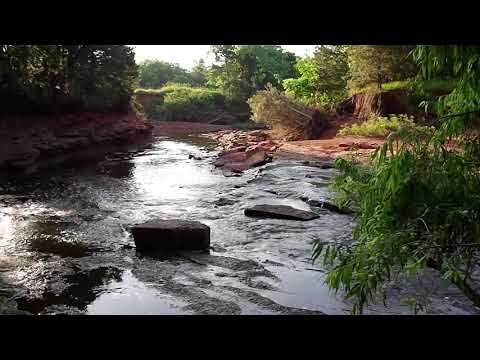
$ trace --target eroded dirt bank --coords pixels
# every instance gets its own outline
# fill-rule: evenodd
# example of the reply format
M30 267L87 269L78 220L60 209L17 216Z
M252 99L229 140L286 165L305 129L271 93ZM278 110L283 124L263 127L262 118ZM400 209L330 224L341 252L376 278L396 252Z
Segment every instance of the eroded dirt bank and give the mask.
M151 133L151 125L131 112L127 113L79 113L63 115L56 117L38 116L2 115L0 122L0 169L9 170L23 170L33 166L41 166L44 162L47 163L56 158L60 158L70 153L92 148L92 146L117 142L125 143Z

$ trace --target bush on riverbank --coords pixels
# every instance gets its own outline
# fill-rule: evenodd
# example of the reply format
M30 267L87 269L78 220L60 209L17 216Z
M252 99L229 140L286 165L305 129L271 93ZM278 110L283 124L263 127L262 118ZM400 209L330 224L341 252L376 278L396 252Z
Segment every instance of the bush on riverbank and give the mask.
M420 131L428 131L429 127L416 124L413 116L410 116L403 114L391 115L386 117L376 116L371 117L370 119L362 123L348 125L342 128L338 131L338 135L345 136L351 135L353 136L376 137L384 138L394 132L398 131L403 128L415 128Z
M418 132L413 129L400 136L403 143L399 146L394 137L376 153L371 166L363 166L341 159L336 164L342 175L335 179L334 188L338 192L337 205L353 208L358 214L358 224L353 232L354 243L344 244L326 244L316 239L313 257L323 257L325 263L333 266L327 277L327 284L337 290L342 289L355 300L353 313L361 313L364 306L383 294L384 284L402 272L415 276L422 268L433 267L454 283L478 306L480 297L471 287L472 272L478 264L480 229L478 225L480 204L480 182L477 156L480 145L478 139L472 143L471 149L461 153L435 144L435 138Z
M326 265L331 266L326 281L332 289L345 291L348 298L353 298L353 313L361 313L363 308L378 297L386 299L386 285L402 275L417 276L424 268L433 268L454 284L478 307L480 303L477 273L480 268L480 200L480 139L478 131L479 119L480 89L477 84L480 73L480 48L465 46L442 46L418 45L414 54L422 74L428 78L448 74L459 79L451 93L438 99L435 105L440 116L438 129L433 132L425 133L415 128L403 128L390 135L387 142L374 154L370 168L359 168L350 162L338 159L336 164L341 174L335 181L334 188L338 193L338 206L350 206L357 214L358 224L352 233L354 241L346 243L326 243L318 239L314 241L313 260L322 257ZM417 311L416 298L411 303Z
M330 117L326 112L305 105L301 102L293 98L270 86L265 90L259 91L247 101L250 106L253 116L253 120L258 123L267 125L271 127L275 137L282 138L288 140L294 140L315 138L323 128L328 125Z
M217 116L229 117L222 113L226 111L227 105L227 101L222 91L205 88L199 88L184 84L170 84L159 89L137 89L134 95L150 95L151 97L144 102L145 113L151 119L166 121L179 121L208 122L215 121Z

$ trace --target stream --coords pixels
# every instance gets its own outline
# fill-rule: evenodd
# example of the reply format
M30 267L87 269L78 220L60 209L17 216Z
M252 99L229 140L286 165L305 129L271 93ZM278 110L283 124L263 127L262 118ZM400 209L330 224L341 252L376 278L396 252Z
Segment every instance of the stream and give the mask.
M246 172L241 176L227 177L212 165L216 155L215 144L206 139L194 136L179 138L156 137L148 143L137 144L97 151L92 155L72 159L61 165L24 175L10 176L0 183L0 314L319 314L349 314L352 304L341 295L330 291L324 283L326 269L310 260L313 236L329 241L348 241L355 223L353 217L309 207L301 197L322 200L330 198L328 184L336 170L303 165L301 161L279 160ZM136 252L129 227L154 218L197 220L211 227L211 248L209 253L183 253L165 258L147 257ZM480 311L450 283L431 270L416 279L399 280L389 286L387 303L372 304L366 309L365 314L411 314L411 310L403 301L413 293L427 302L425 314L476 314ZM310 221L248 218L243 213L243 209L256 204L282 204L318 212L321 217ZM220 198L229 199L223 204L215 204ZM189 159L191 154L202 159Z

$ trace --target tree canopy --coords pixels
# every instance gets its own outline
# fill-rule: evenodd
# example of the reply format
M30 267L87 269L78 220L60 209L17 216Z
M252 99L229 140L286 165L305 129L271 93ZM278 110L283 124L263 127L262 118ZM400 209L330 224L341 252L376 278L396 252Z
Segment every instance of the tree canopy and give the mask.
M269 83L276 88L283 89L282 85L283 79L294 77L298 74L295 68L296 56L292 53L286 51L277 45L213 45L212 50L218 63L213 65L208 78L209 84L221 88L231 97L246 100L258 90L263 90Z
M349 73L346 50L346 46L318 46L312 57L298 60L296 67L301 76L297 78L287 79L283 81L283 85L288 93L310 104L317 104L326 106L330 106L341 100L346 96L347 80Z
M403 45L352 45L347 47L347 51L350 73L349 88L353 91L369 86L379 87L383 83L400 80L404 80L416 75L416 68L410 53L415 46Z
M98 110L125 109L133 91L133 85L137 75L137 68L135 63L133 50L129 46L119 45L0 45L0 87L2 94L2 101L5 108L18 107L19 103L25 102L30 106L48 111L75 110L83 109Z
M206 68L202 59L191 72L182 68L177 64L170 63L165 61L157 60L145 60L139 64L139 74L138 83L141 88L149 88L158 89L168 83L175 83L188 84L194 86L203 86L206 82L205 74Z

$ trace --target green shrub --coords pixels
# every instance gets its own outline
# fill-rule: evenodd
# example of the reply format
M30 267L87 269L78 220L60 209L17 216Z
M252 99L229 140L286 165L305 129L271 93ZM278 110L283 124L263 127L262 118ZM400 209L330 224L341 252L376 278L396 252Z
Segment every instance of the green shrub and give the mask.
M447 92L452 90L455 86L456 81L452 79L432 79L430 80L412 80L396 81L385 83L381 85L381 89L386 91L397 90L412 90L426 92L439 91L443 91Z
M162 89L147 89L139 88L134 90L134 94L137 95L158 95L162 93Z
M372 84L359 88L352 88L349 92L350 96L359 93L371 91L388 91L403 90L407 91L410 95L424 97L428 96L433 92L449 92L456 86L456 80L452 79L439 79L423 80L407 79L409 80L394 81L381 84L380 86Z
M342 136L352 135L353 136L376 137L386 137L392 133L402 128L416 128L420 130L428 131L428 127L415 124L414 117L402 114L401 114L399 115L392 115L385 117L375 116L360 124L354 124L346 126L339 130L338 134Z
M170 84L158 89L137 89L135 94L148 94L157 96L145 103L145 112L149 118L167 121L200 121L210 113L220 110L225 109L226 103L225 97L220 91L204 88L196 88L189 85L179 84Z
M326 265L331 267L327 279L328 286L346 292L346 296L354 300L353 313L361 313L364 306L385 296L385 285L402 273L414 276L423 268L432 267L440 271L444 277L451 280L478 306L480 302L480 296L472 290L472 271L480 265L480 182L478 160L480 145L479 138L469 142L470 148L463 152L451 150L442 145L435 145L434 138L413 129L391 137L387 143L377 151L370 166L360 166L340 158L336 163L341 175L336 178L333 188L337 193L338 206L351 208L358 214L358 224L353 232L353 243L325 243L318 239L314 241L314 260L322 256ZM401 144L396 142L397 138L402 140Z
M306 104L312 106L319 106L326 109L333 109L337 104L343 100L347 93L347 79L349 70L345 46L318 46L312 57L297 60L296 67L301 76L297 78L285 79L282 84L287 94L301 100Z
M415 276L423 268L434 268L459 288L476 306L480 307L480 295L477 275L480 265L480 137L478 131L478 118L480 103L480 89L477 82L480 77L480 47L459 45L418 45L413 54L423 77L446 76L459 79L450 94L439 98L435 105L441 121L440 127L432 134L419 133L416 128L402 128L390 135L387 143L375 153L370 168L365 171L344 160L336 161L341 174L336 180L334 188L339 194L339 206L352 206L357 215L359 222L353 232L353 243L326 243L317 238L314 243L313 260L323 256L324 262L332 267L327 276L328 287L346 292L346 296L354 301L353 311L360 314L363 308L379 294L386 298L385 287L398 276L408 275Z

